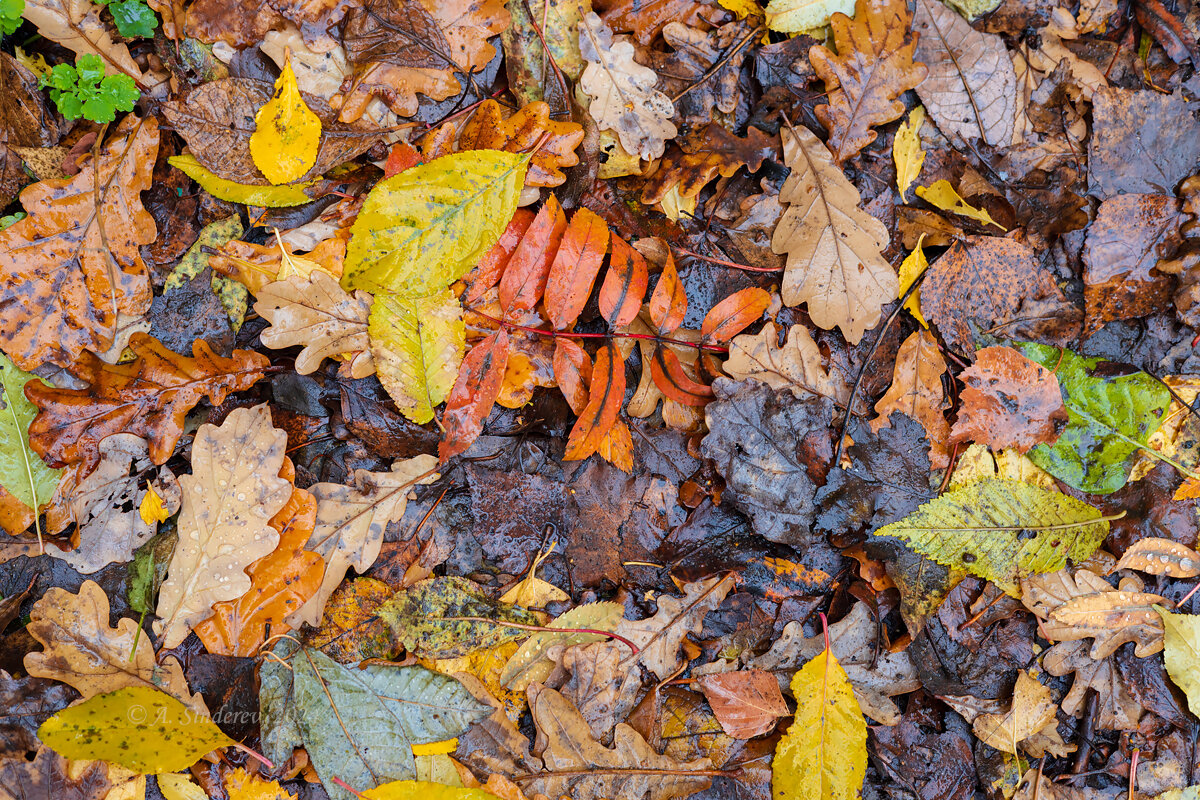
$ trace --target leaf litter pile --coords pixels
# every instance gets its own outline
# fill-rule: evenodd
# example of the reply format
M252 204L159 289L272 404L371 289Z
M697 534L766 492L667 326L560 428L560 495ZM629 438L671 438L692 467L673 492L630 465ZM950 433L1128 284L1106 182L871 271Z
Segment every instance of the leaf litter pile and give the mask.
M1200 2L1186 0L672 0L146 0L0 0L0 192L0 570L0 800L672 800L676 798L1094 800L1200 798L1200 192Z

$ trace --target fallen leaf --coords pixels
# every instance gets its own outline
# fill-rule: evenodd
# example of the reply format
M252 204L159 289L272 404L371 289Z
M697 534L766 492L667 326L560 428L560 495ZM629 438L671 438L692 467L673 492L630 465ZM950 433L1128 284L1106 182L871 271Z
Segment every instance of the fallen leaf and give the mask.
M1167 671L1175 685L1182 689L1187 696L1189 709L1195 714L1200 708L1200 674L1197 669L1200 659L1200 616L1169 613L1160 607L1156 607L1164 626L1164 661Z
M508 334L501 328L473 346L463 361L454 385L446 399L446 408L441 420L446 432L439 446L439 461L443 463L466 450L482 432L483 424L500 393L510 352Z
M294 362L298 374L312 374L325 358L349 357L350 378L362 378L374 373L374 363L369 350L368 324L369 298L364 292L347 293L337 283L336 279L321 270L314 270L306 279L296 275L270 283L257 292L255 311L271 325L259 335L263 345L275 349L304 345Z
M622 238L614 234L611 238L611 252L609 267L599 293L598 304L602 316L614 328L630 324L635 320L642 305L648 285L648 268L642 255Z
M787 338L783 345L779 345L779 326L769 320L757 334L744 334L737 336L730 342L728 358L722 366L723 371L733 379L740 382L750 379L766 384L773 389L789 389L798 400L810 395L824 396L838 403L845 403L849 392L833 380L824 366L820 350L806 328L801 325L794 325L787 331Z
M621 663L625 667L641 664L663 680L676 673L687 662L679 656L679 650L688 634L699 633L706 614L719 606L733 588L733 575L723 575L682 584L683 599L661 594L658 598L658 610L653 616L640 620L623 620L614 631L642 649L636 655L627 654Z
M1171 195L1180 181L1194 172L1194 165L1200 157L1200 121L1195 118L1181 93L1165 94L1152 90L1134 91L1113 87L1103 87L1093 95L1093 132L1088 145L1089 189L1103 200L1122 194L1146 193Z
M854 0L771 0L765 10L767 24L771 30L791 34L810 32L829 23L835 12L848 16L854 12Z
M624 361L619 350L610 343L605 345L598 351L592 371L587 404L579 415L569 434L564 460L583 460L603 447L617 424L621 405L624 400L626 384Z
M950 444L977 441L997 450L1012 447L1024 454L1037 444L1053 444L1066 426L1068 418L1057 377L1054 372L1026 358L1017 351L1007 347L989 347L976 351L976 361L959 375L966 386L960 394L961 405L950 439Z
M105 800L111 788L105 765L99 762L91 762L82 773L72 778L68 775L69 761L45 745L37 748L35 759L28 760L24 754L0 759L0 800Z
M878 417L870 423L875 433L889 424L889 415L898 411L920 422L924 428L930 444L930 461L933 469L944 469L949 463L950 426L943 413L949 404L942 387L942 378L947 369L936 339L926 330L919 330L910 335L901 346L896 357L892 385L874 407Z
M14 536L22 533L32 524L41 508L49 502L62 475L62 471L49 468L39 455L30 448L29 429L37 411L24 394L24 386L31 380L40 380L16 367L4 354L0 351L0 486L16 499L23 508L20 518L13 524L3 526L6 532Z
M0 702L7 711L0 720L0 758L19 754L23 758L25 753L38 750L40 746L35 731L47 717L67 706L79 696L72 688L58 682L27 675L17 679L0 669Z
M769 156L777 156L778 146L776 137L768 135L756 127L749 127L745 138L737 137L718 124L709 123L696 136L697 142L695 151L687 152L672 146L657 163L657 168L648 178L641 194L642 204L661 203L669 190L675 189L681 198L695 198L716 176L731 177L744 165L750 172L757 171Z
M216 198L232 202L271 208L305 205L313 201L320 193L315 190L321 179L316 178L309 181L276 186L240 183L225 179L207 169L191 154L169 158L168 163L194 180L207 192ZM315 194L310 197L310 190Z
M416 781L394 781L363 792L361 796L367 800L493 800L499 796L491 792L480 789L470 789L422 780ZM522 796L516 796L512 800L522 800Z
M531 223L510 257L498 284L498 299L500 307L508 319L522 312L534 309L542 299L547 283L552 263L566 233L568 223L559 203L552 194Z
M322 132L321 120L307 105L301 94L289 59L285 59L282 71L276 80L273 97L259 108L255 116L256 130L250 135L248 145L255 164L273 185L288 183L303 178L315 164Z
M725 732L734 738L748 739L768 733L774 728L778 719L788 715L788 709L780 691L778 682L772 674L761 670L745 670L734 672L700 676L699 686Z
M1049 725L1058 725L1055 718L1056 706L1052 699L1050 689L1042 684L1025 669L1018 673L1010 708L1004 713L982 714L973 721L973 729L980 740L989 746L1006 753L1016 754L1022 742L1037 734Z
M549 677L553 664L545 652L552 646L568 646L606 640L602 633L540 631L534 634L507 660L499 677L499 683L515 691L523 691L532 683L543 683ZM623 608L617 603L602 601L578 606L553 619L547 627L556 628L590 629L594 631L613 631L623 619Z
M242 768L237 768L225 776L225 790L230 800L296 800L296 795L280 786L278 781L264 779L255 773L249 772Z
M1144 709L1132 694L1130 684L1118 668L1113 657L1097 660L1090 658L1088 643L1084 641L1061 642L1046 650L1041 663L1048 673L1055 676L1074 675L1071 688L1061 701L1063 712L1079 717L1083 715L1090 695L1094 694L1098 699L1095 721L1097 728L1104 730L1135 730Z
M1111 571L1130 569L1157 575L1165 575L1176 578L1190 578L1200 575L1200 554L1190 548L1169 539L1150 537L1138 541L1128 548Z
M1004 227L994 221L986 209L976 208L968 204L958 193L949 181L942 179L935 182L928 187L918 186L915 190L916 195L928 203L941 210L951 212L977 221L984 225L992 225L1004 232Z
M465 344L465 330L461 315L461 306L451 290L447 289L422 297L386 292L376 295L368 317L370 352L380 381L404 417L418 424L424 424L434 419L434 409L446 399L453 386L462 361Z
M908 189L918 177L924 164L926 154L922 146L919 132L926 116L924 106L918 106L910 112L907 120L900 125L894 137L892 153L897 175L895 179L903 201ZM901 296L907 287L902 279L900 292Z
M143 83L143 74L125 44L115 41L111 30L101 19L100 8L87 0L28 0L21 15L37 27L40 34L79 55L95 54L103 60L106 74L126 74L140 84Z
M1045 575L1032 575L1022 581L1022 603L1040 619L1046 634L1054 640L1066 642L1089 638L1095 639L1087 655L1096 662L1105 659L1127 642L1135 642L1137 656L1145 657L1162 650L1162 623L1153 607L1163 599L1158 595L1134 590L1141 585L1125 583L1124 588L1116 589L1090 570L1080 569L1072 575L1064 570Z

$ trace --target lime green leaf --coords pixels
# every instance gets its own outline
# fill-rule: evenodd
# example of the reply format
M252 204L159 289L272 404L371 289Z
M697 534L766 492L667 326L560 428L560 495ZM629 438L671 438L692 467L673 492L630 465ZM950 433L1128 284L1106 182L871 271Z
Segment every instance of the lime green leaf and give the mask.
M1168 673L1172 680L1187 696L1189 708L1193 714L1200 713L1200 616L1192 615L1174 614L1156 606L1164 624L1164 662Z
M130 687L94 697L63 710L46 720L38 730L38 736L47 746L71 760L102 759L139 773L177 772L190 766L206 753L235 744L209 718L201 716L170 695L147 687Z
M1037 445L1027 455L1039 467L1070 486L1085 492L1103 494L1114 492L1126 484L1134 457L1158 428L1171 399L1169 390L1160 382L1143 372L1113 377L1093 374L1094 368L1103 360L1083 358L1068 350L1032 343L1017 343L1013 346L1027 357L1056 372L1069 416L1067 427L1053 446Z
M547 649L554 645L570 645L601 641L607 638L599 634L572 632L566 633L538 632L522 644L505 665L500 677L500 683L510 689L521 692L532 682L544 682L551 672L553 664L545 654ZM623 620L623 607L620 603L606 601L585 604L572 609L553 620L547 627L612 631Z
M0 351L0 485L36 513L39 507L50 501L62 473L62 469L50 469L29 446L28 433L29 426L38 410L24 395L24 385L36 377L16 367L4 353ZM15 535L21 531L9 531Z
M827 24L834 13L841 13L853 18L855 5L854 0L771 0L766 9L766 17L768 26L771 30L786 33L797 33L807 31Z
M244 230L239 218L235 215L210 223L201 230L196 241L188 250L164 283L164 293L179 289L202 272L209 263L209 251L217 249L228 242L241 237ZM221 275L214 274L211 280L212 288L228 314L235 332L240 328L248 308L249 293L246 287L237 280Z
M368 195L350 233L342 287L377 292L382 289L423 297L440 291L465 274L498 239L514 213L525 176L529 156L494 150L475 150L449 155L411 168L378 183Z
M363 792L361 796L367 800L497 800L497 796L481 789L471 789L455 787L423 781L394 781Z
M179 169L198 183L206 191L215 197L232 202L264 207L281 207L302 205L314 200L304 190L318 182L319 178L309 182L289 184L281 186L268 186L241 184L221 178L205 168L192 155L182 155L169 158L167 163Z
M856 800L864 782L867 756L866 747L867 728L847 674L827 647L792 676L791 688L797 704L794 722L777 747L772 768L772 788L774 800Z
M1077 562L1086 559L1098 548L1110 530L1107 518L1094 508L1069 496L1016 480L986 478L947 492L922 506L903 520L885 526L874 534L880 537L893 536L905 542L911 549L943 565L985 578L1013 596L1019 596L1018 580L1031 573L1053 572L1064 567L1068 558Z
M318 152L322 129L320 118L306 104L300 92L295 74L288 57L276 82L274 96L259 109L256 115L256 128L249 141L249 149L256 166L272 184L285 184L299 179L313 167Z
M370 346L379 379L403 415L420 425L433 420L435 407L444 401L455 382L465 346L465 329L458 300L448 288L426 297L411 297L387 292L375 297L368 318Z

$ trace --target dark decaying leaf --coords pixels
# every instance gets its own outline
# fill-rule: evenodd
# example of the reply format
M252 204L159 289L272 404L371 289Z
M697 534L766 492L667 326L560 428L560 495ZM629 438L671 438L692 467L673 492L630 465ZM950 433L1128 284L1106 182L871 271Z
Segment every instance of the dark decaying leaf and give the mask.
M1053 444L1065 427L1068 419L1057 377L1050 369L1028 359L1015 350L1005 347L988 347L977 351L975 363L959 375L967 387L959 394L962 406L952 429L950 442L954 444L974 441L986 444L995 450L1013 447L1024 453L1036 444Z
M1138 91L1109 87L1096 92L1093 103L1094 131L1088 146L1088 167L1091 191L1104 200L1123 193L1173 194L1180 180L1193 173L1200 158L1200 122L1191 104L1178 93L1166 95L1149 89Z

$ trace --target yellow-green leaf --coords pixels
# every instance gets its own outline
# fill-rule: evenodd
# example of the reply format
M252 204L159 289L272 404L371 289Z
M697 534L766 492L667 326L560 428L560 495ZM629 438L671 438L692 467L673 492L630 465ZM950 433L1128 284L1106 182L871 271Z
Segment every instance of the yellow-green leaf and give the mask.
M1068 496L1020 481L994 478L983 479L950 491L924 505L904 519L877 530L876 537L896 536L913 550L941 564L985 578L1013 596L1019 596L1018 579L1032 573L1052 572L1064 567L1068 558L1078 563L1091 556L1109 533L1109 521L1095 508Z
M899 273L899 296L903 297L910 287L928 268L928 262L922 247L925 234L921 234L915 248L902 262ZM920 304L920 290L916 289L906 300L904 306L922 327L928 329L929 325L922 315Z
M190 766L206 753L235 744L209 718L200 715L170 695L148 687L130 687L94 697L63 710L46 720L38 730L38 737L48 746L68 759L79 760L101 759L143 774L177 772Z
M866 747L867 728L847 674L827 647L792 676L791 688L797 704L794 722L778 745L772 767L772 790L774 800L853 800L858 797L865 778L867 756Z
M206 191L215 197L232 202L264 207L284 207L306 204L315 199L306 194L305 189L315 184L319 179L304 183L297 183L280 186L268 186L241 184L221 178L205 168L192 155L182 155L169 158L167 163L179 169L195 181Z
M854 12L854 0L771 0L766 9L766 19L769 28L774 31L786 33L797 33L807 31L827 24L834 13L841 13L853 18Z
M976 220L984 224L991 224L1003 231L1005 228L993 220L985 209L978 209L970 205L962 198L948 181L940 179L928 187L918 186L915 191L920 198L941 210L947 211Z
M378 183L368 195L351 230L344 269L343 288L377 292L384 289L412 296L427 296L440 291L465 274L498 239L514 213L525 176L529 156L494 150L473 150L449 155L411 168Z
M167 800L208 800L208 794L195 783L187 775L174 773L165 773L157 776L156 780L160 791Z
M604 635L573 631L556 633L548 631L536 633L522 644L520 648L507 662L500 677L500 683L510 689L522 691L532 682L544 682L551 672L553 663L546 654L547 649L554 645L573 645L605 640ZM553 620L547 627L553 628L584 629L611 631L623 620L623 607L619 602L603 601L581 605L566 612Z
M919 131L926 115L924 107L918 106L910 112L908 120L902 123L895 134L893 145L893 155L897 174L896 178L902 201L907 190L919 175L925 159L925 153L921 146Z
M465 345L465 329L458 300L448 288L422 298L390 293L379 294L375 298L368 319L370 346L379 379L404 416L421 425L434 418L434 408L444 401L455 381Z
M471 789L455 787L423 781L394 781L365 791L360 795L367 800L497 800L497 796L481 789Z
M1161 608L1156 607L1162 617L1164 625L1164 662L1168 673L1174 683L1186 694L1189 707L1193 714L1200 713L1200 616L1194 615L1173 614Z
M318 152L322 128L320 119L307 105L302 97L289 58L285 62L276 83L273 97L259 109L256 115L256 128L249 141L249 150L256 166L272 184L285 184L299 179L313 167Z

